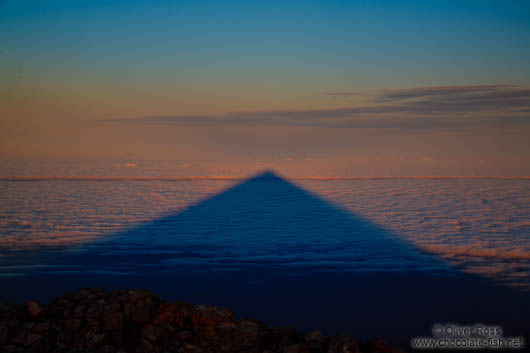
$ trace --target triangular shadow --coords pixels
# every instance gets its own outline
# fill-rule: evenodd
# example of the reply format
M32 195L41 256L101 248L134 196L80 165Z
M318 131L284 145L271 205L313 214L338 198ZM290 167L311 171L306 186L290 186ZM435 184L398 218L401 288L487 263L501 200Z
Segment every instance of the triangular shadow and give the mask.
M83 246L83 252L89 248L92 255L109 256L114 263L119 258L134 257L134 262L140 264L143 258L150 264L156 254L156 270L165 271L176 267L215 268L215 270L257 267L287 271L292 269L310 271L383 271L387 272L426 271L432 275L438 272L448 275L451 270L443 261L422 252L389 231L352 214L280 177L272 171L267 171L242 182L214 196L175 214L171 214L95 243L91 247ZM99 260L99 266L108 262Z

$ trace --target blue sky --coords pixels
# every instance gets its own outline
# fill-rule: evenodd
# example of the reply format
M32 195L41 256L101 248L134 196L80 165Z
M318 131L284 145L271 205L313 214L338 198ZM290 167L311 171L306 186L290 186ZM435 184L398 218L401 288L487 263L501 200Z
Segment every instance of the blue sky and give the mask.
M341 86L398 87L436 83L458 84L504 82L527 84L530 77L530 47L528 41L530 30L530 4L526 1L365 1L231 2L207 1L4 1L0 6L0 36L4 46L4 58L9 66L22 63L60 74L69 70L86 70L87 74L112 72L117 75L131 69L139 79L153 72L158 73L183 71L191 73L213 72L219 75L270 75L287 80L310 74Z

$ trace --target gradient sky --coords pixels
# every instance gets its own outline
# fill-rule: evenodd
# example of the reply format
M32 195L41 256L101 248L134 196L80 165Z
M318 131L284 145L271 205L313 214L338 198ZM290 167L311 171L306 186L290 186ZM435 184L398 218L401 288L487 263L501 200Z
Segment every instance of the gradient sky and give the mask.
M230 1L225 1L0 0L0 158L7 160L111 160L205 159L243 163L265 162L273 166L297 163L311 174L332 174L347 170L349 175L530 175L530 2L526 1Z

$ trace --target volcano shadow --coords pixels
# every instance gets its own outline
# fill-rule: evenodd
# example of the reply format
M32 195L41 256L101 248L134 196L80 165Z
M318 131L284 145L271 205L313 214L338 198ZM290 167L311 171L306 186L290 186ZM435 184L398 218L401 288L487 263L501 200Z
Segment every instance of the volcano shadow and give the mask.
M447 275L451 270L445 263L419 251L410 244L388 231L356 216L268 171L245 181L209 199L205 200L178 213L164 217L83 248L93 256L108 257L110 262L98 258L97 265L108 266L120 259L130 258L137 265L153 265L149 271L165 271L182 269L215 271L253 269L259 268L284 272L375 272L379 271L394 272L428 271L431 275Z
M108 287L140 287L152 290L164 298L232 307L238 316L252 316L272 324L290 324L302 330L318 328L330 334L342 332L361 338L381 337L399 342L408 341L412 336L429 335L432 324L448 322L467 324L480 322L504 326L506 333L529 329L530 308L528 295L496 284L480 277L459 272L437 257L422 252L393 233L312 194L270 172L265 172L178 213L169 215L84 247L79 252L62 254L53 259L57 266L68 265L77 270L69 272L41 271L30 286L37 287L44 298L56 295L58 286L63 290L86 286L100 285ZM21 285L21 279L9 279L14 289Z

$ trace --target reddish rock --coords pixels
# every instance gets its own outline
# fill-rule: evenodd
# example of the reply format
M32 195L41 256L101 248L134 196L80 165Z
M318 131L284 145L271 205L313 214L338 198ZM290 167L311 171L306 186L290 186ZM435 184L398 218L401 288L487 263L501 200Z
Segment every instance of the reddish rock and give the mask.
M87 326L91 327L98 326L104 310L103 306L99 305L100 304L93 303L87 307L84 317L86 317L87 322Z
M40 304L35 301L31 300L30 299L27 303L27 307L28 311L31 315L35 317L39 315L43 310Z
M85 289L60 296L47 306L21 305L0 303L0 352L36 352L72 353L76 352L137 353L147 352L244 353L319 353L358 353L362 352L397 353L403 351L378 340L361 344L343 335L328 340L320 331L303 334L291 327L277 327L269 329L262 323L253 319L235 321L231 310L205 305L192 306L181 302L172 303L159 301L151 292L138 290L116 291L107 292L101 289Z
M89 295L85 297L77 303L80 305L82 305L86 307L92 304L99 299L98 298L95 294L89 294Z
M117 330L121 330L124 326L124 317L123 313L119 312L105 312L102 317L103 325L103 329L106 330L110 330L112 331Z
M234 317L232 311L228 309L220 308L215 307L206 305L199 305L194 308L191 314L191 320L193 329L201 336L207 339L213 338L215 334L215 328L221 323L229 321L233 321Z
M309 343L313 343L324 344L325 340L325 337L321 331L313 331L305 335L304 340L305 342Z
M186 331L181 331L176 334L176 338L177 337L179 341L183 342L188 341L194 337L193 333L190 331L184 330Z
M105 305L104 310L106 312L116 312L121 310L121 304L118 302L112 302Z
M17 309L18 305L4 303L0 303L0 321L8 321L14 319L15 316L17 312Z
M9 328L6 322L0 322L0 346L4 345L8 342L9 336Z
M100 332L97 328L93 327L94 328L89 329L85 336L86 340L86 345L87 349L95 349L101 346L106 342L108 337L106 333L102 332Z
M25 343L24 341L24 346L29 347L37 345L37 344L42 342L45 338L44 336L39 335L32 333L26 337Z
M64 326L67 331L76 331L80 329L82 323L80 319L68 319L70 320L65 320Z
M90 294L89 290L85 289L81 289L77 291L70 294L70 299L77 302L85 298L90 295Z
M107 344L98 349L98 353L116 353L117 351L114 346ZM122 352L121 350L120 352Z
M36 322L32 321L28 322L27 322L23 324L23 327L25 331L31 331L34 326L35 326Z
M84 315L85 317L95 319L99 319L102 315L104 310L103 306L99 305L94 303L87 307L86 311Z
M302 336L295 328L291 327L272 327L271 332L272 340L278 342L278 346L282 349L300 341Z
M141 336L146 339L152 342L155 342L158 338L158 329L152 324L146 324L142 326L141 332Z
M27 333L25 331L19 330L17 331L16 331L10 341L11 344L15 344L15 345L19 344L22 345L25 341L27 337Z
M205 348L195 345L187 343L184 343L179 352L186 353L206 353L208 352Z
M149 298L153 299L157 297L151 292L150 291L138 290L134 289L136 290L129 290L124 293L121 298L124 302L131 303L135 303L141 301L146 300Z
M75 304L75 303L69 300L64 297L58 297L52 304L52 311L58 313L66 311L72 309Z
M328 353L361 353L359 346L357 341L350 338L346 336L341 334L331 340L328 349Z
M193 307L187 303L181 302L175 302L171 303L167 302L164 302L159 305L159 307L155 310L153 320L154 324L167 324L171 323L176 325L182 328L191 328L191 314Z
M76 318L80 318L84 316L86 309L87 308L83 305L80 305L76 306L73 312L73 317Z
M39 334L43 334L48 332L50 330L51 324L48 322L43 322L37 324L33 327L32 332Z
M143 352L149 353L154 351L155 349L153 342L143 337L140 340L140 351Z
M1 353L15 353L17 348L15 345L7 345L2 347Z
M138 324L142 324L150 322L152 318L153 309L154 307L154 303L149 301L142 301L132 304L128 304L130 303L125 304L124 311L125 317L129 320L133 322Z
M159 306L155 311L153 315L153 322L158 325L159 324L165 324L172 323L174 319L175 315L175 313L177 310L177 303L162 302Z
M23 325L24 324L23 321L19 320L11 320L7 322L8 327L13 330L21 328Z
M308 346L303 343L299 343L297 344L291 345L286 347L283 349L283 353L308 353L309 351Z
M270 333L261 325L255 322L249 321L235 322L225 321L216 326L212 341L217 348L218 346L222 352L229 352L256 349L261 351L265 348L266 342L270 338Z
M373 353L404 353L405 351L399 348L393 347L378 339L365 345L368 350Z

